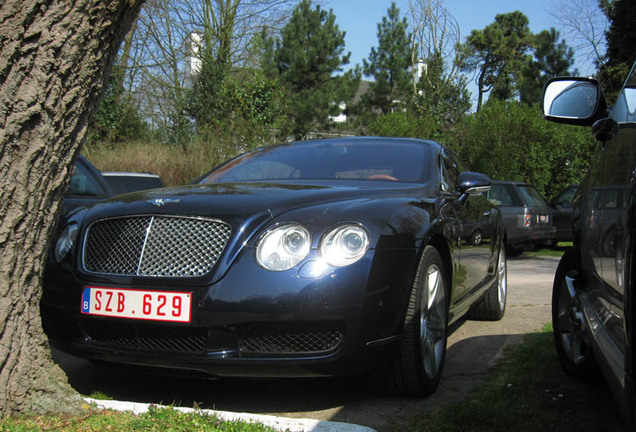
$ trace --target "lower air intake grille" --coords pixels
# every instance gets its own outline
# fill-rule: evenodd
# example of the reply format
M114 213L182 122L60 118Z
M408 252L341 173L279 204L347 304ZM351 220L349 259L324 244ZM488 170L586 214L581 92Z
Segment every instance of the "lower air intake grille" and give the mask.
M81 326L89 338L89 343L125 350L140 350L154 352L202 353L206 352L207 331L203 329L152 325L143 325L128 323L118 323L110 321L88 319L82 321Z
M343 342L344 334L343 326L336 324L317 323L313 325L303 325L287 324L262 324L251 326L240 341L239 348L242 354L247 355L272 356L323 355L336 351Z
M94 222L88 229L83 254L84 269L89 272L112 275L162 277L200 277L211 271L221 254L230 237L231 227L226 223L216 220L183 217L161 216L139 216L107 219Z

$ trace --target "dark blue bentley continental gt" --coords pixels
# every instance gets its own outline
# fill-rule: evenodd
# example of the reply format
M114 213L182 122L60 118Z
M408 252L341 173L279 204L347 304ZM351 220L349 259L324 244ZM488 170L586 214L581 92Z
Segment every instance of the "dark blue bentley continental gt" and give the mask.
M63 220L45 272L42 306L43 324L53 346L84 358L130 365L195 370L218 376L258 376L281 377L340 375L366 372L386 391L417 396L429 395L436 389L443 371L448 325L464 316L489 320L501 320L506 307L507 281L504 230L499 211L483 197L491 182L486 175L465 171L456 156L435 141L383 138L340 138L286 144L250 152L231 160L189 185L124 195L75 211ZM491 224L478 246L461 236L463 224Z

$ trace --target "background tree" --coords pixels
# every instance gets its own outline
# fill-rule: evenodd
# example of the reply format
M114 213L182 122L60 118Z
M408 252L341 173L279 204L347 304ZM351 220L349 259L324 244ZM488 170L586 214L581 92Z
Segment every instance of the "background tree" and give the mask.
M15 412L59 412L79 408L79 398L66 382L63 372L53 364L49 347L41 326L39 309L42 271L63 194L70 179L70 169L79 153L80 144L86 133L88 121L94 111L115 58L116 51L139 10L142 1L126 0L78 0L74 2L43 2L35 0L5 0L0 7L0 102L3 108L0 112L0 246L2 250L0 266L0 405L3 415Z
M114 66L103 98L96 112L95 117L90 121L89 141L99 146L102 142L113 143L143 138L147 130L147 126L139 114L134 101L129 94L125 91L123 82L125 69L119 64Z
M552 28L549 30L544 30L534 36L532 53L527 56L525 65L522 70L521 76L518 85L520 100L525 103L531 105L540 101L543 86L547 79L558 76L568 76L575 75L579 72L571 69L574 63L574 51L564 40L560 40L560 34L556 29Z
M192 117L198 118L204 124L209 120L217 123L219 117L210 118L206 110L211 106L216 114L214 94L231 70L258 67L258 58L253 55L253 42L264 25L277 30L289 16L292 8L297 3L293 0L206 0L194 2L186 0L148 0L141 14L131 42L130 58L125 77L125 88L137 102L142 116L156 133L156 139L187 146L193 135ZM192 86L199 77L198 88L206 89L202 92L191 92ZM202 111L195 111L199 106Z
M417 92L413 98L414 111L421 117L425 117L430 119L434 127L428 131L428 137L436 138L444 131L460 121L471 108L470 93L467 88L467 81L464 75L456 75L454 79L450 77L445 61L440 52L427 58L423 65L425 66L417 83Z
M471 109L470 96L466 86L467 82L461 71L463 60L463 54L458 48L462 40L460 27L457 21L443 5L443 0L409 0L413 31L413 77L413 110L421 117L427 118L433 127L425 136L436 137L445 129L461 119Z
M505 14L498 14L495 18L495 22L487 26L482 30L473 30L468 37L463 49L465 56L464 70L470 72L476 71L477 75L476 79L478 90L477 112L482 108L484 95L491 91L491 96L496 99L503 100L510 99L517 92L517 81L523 67L526 54L531 46L532 36L528 24L528 19L522 12L516 11Z
M605 33L609 27L608 13L609 4L615 0L553 0L550 10L551 15L555 18L563 32L563 36L568 40L574 50L585 58L589 64L582 72L592 76L598 67L605 61L606 43Z
M359 75L357 71L348 71L341 75L337 75L349 61L350 53L344 54L344 40L345 32L339 30L332 11L327 12L318 5L313 9L310 0L302 0L294 10L292 16L282 30L280 39L276 40L273 57L278 77L286 89L290 115L292 123L290 133L297 138L305 137L313 129L319 126L324 128L329 126L329 116L339 114L342 104L350 104L358 85Z
M600 74L604 89L609 98L613 101L620 90L636 58L636 54L634 50L636 43L636 4L633 0L614 0L606 3L605 8L611 23L609 29L606 33L607 45L606 61L600 69Z
M413 95L411 70L413 65L413 59L412 34L407 31L408 25L406 18L400 18L400 10L393 1L386 14L377 27L378 47L372 47L368 59L363 60L363 72L365 76L372 77L368 92L363 95L361 102L362 106L366 109L382 114L390 113L396 105L405 106L409 98Z

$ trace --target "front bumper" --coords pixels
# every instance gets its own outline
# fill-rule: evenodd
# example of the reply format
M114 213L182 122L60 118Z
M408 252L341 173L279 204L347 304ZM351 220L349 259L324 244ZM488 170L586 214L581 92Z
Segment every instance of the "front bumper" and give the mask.
M215 284L199 287L186 287L181 280L150 281L152 287L193 292L192 323L160 323L80 314L81 292L85 285L98 284L116 288L148 289L149 281L93 280L79 279L60 268L47 269L42 304L43 325L52 345L59 349L84 358L124 364L195 370L218 376L259 376L282 377L341 375L372 369L387 361L400 337L405 307L417 258L414 250L394 250L383 252L370 251L364 259L349 267L327 269L318 277L310 277L299 270L275 273L256 268L250 254L242 254L227 274Z

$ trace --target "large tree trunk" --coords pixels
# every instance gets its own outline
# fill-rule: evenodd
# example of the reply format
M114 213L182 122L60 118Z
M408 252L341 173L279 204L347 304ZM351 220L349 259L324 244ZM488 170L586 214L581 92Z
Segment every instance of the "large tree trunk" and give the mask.
M54 365L45 335L42 330L39 311L42 272L61 199L70 178L69 169L75 161L90 117L95 109L120 43L140 8L142 0L0 0L0 336L0 410L2 414L21 412L51 412L79 408L79 398L68 384L63 372Z

